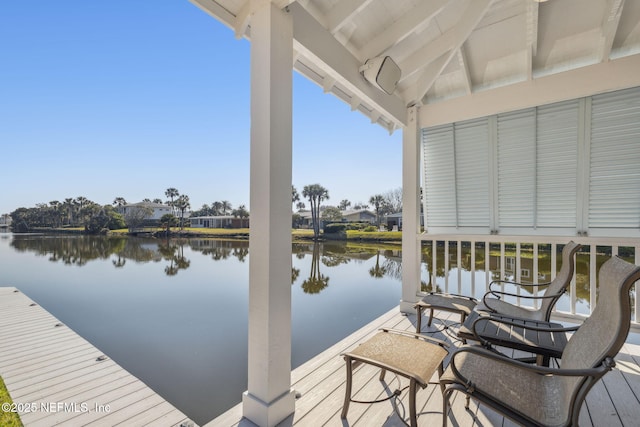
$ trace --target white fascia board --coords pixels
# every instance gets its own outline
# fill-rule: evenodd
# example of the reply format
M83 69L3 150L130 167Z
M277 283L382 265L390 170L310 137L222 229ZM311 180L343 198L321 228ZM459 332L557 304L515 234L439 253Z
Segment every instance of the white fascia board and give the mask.
M640 54L630 56L521 82L488 90L474 92L468 95L421 106L419 124L424 128L476 118L548 104L634 87L640 86Z
M235 16L229 11L220 5L216 2L212 0L188 0L202 10L228 27L235 31L235 25L237 20Z
M365 80L359 71L361 63L300 5L295 3L288 7L293 16L294 34L294 49L311 60L324 70L331 74L333 78L337 77L342 85L354 94L358 98L394 121L404 126L407 118L407 109L402 99L394 95L388 95L375 88Z

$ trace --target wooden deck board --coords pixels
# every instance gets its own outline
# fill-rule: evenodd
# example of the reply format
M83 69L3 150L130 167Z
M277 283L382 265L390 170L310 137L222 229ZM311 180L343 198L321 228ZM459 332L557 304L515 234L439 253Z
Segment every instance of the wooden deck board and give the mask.
M120 423L127 425L157 425L178 426L184 423L195 425L189 418L112 360L97 359L104 354L74 332L45 310L14 288L0 288L0 372L14 402L22 404L34 404L37 411L20 411L21 420L26 427L48 426L57 424L68 425L114 425ZM57 407L58 402L64 406Z
M403 426L390 401L374 404L351 403L346 422L340 418L344 398L346 371L342 353L364 341L382 327L415 331L415 316L402 316L396 308L352 334L292 372L293 388L303 394L296 402L296 413L282 425L309 426ZM580 426L589 427L605 425L629 427L635 426L640 418L640 345L626 343L616 359L618 366L597 383L587 397L580 414ZM471 400L469 410L465 409L465 396L461 393L454 393L452 397L452 409L449 415L449 425L486 427L491 426L512 427L516 424L487 407ZM408 385L408 381L387 373L384 384L379 381L379 370L364 364L354 371L353 382L353 398L363 400L372 400L387 396L397 388ZM438 385L429 385L426 389L418 391L417 400L418 426L442 425L442 396ZM252 427L255 425L242 417L242 405L237 405L209 423L205 427ZM455 314L435 310L434 322L430 329L423 325L423 332L435 331L443 325L436 318L451 323L459 318ZM408 419L408 395L406 390L399 399L401 409L405 409L404 418ZM433 337L452 341L456 346L462 345L446 333L433 333ZM503 349L509 357L520 357L528 355L522 352Z

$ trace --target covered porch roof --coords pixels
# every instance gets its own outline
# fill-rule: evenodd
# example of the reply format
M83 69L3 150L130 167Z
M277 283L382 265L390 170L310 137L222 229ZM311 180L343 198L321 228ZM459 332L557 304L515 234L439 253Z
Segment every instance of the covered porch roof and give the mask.
M377 123L392 131L406 124L406 106L421 105L420 125L425 126L439 124L640 85L640 0L440 0L426 1L404 0L385 1L361 0L273 0L278 7L287 8L293 16L294 34L293 68ZM251 0L190 0L232 29L237 37L251 38ZM372 86L358 70L367 60L389 55L401 69L401 77L393 94L388 95Z

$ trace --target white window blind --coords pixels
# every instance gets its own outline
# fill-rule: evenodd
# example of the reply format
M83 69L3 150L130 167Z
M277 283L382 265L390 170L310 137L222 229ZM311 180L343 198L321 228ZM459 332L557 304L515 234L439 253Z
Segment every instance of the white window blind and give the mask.
M640 228L640 88L605 94L592 97L591 116L591 152L589 192L589 228Z
M499 115L497 120L498 150L498 215L500 227L534 227L535 203L536 173L535 124L535 109L528 109Z
M424 182L423 186L424 196L424 211L427 216L427 227L454 227L456 223L455 165L454 160L454 137L453 124L439 127L423 129L423 142Z
M490 219L490 209L489 188L490 184L489 173L489 142L488 123L487 118L459 123L454 126L455 134L455 144L457 211L458 227L489 227Z
M536 223L537 227L556 228L575 228L576 224L578 148L579 102L575 100L537 108L537 180Z

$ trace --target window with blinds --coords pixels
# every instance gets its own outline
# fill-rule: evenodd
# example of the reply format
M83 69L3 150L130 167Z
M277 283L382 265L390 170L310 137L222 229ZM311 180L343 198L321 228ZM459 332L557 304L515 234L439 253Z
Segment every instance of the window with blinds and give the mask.
M532 234L554 231L568 234L599 229L640 229L640 87L626 90L523 110L422 130L424 203L427 227L433 231L451 232L453 228L484 232L491 230L531 230Z
M594 96L591 102L591 159L589 179L589 226L593 228L640 228L640 90Z

